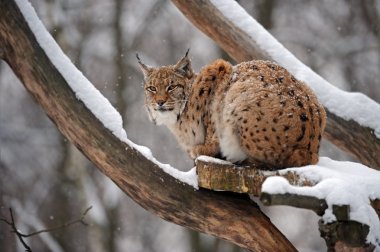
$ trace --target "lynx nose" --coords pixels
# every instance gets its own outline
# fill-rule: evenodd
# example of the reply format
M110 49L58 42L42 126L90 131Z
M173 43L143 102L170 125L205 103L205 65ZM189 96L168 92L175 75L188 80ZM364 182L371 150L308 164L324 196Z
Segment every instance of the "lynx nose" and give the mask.
M164 105L166 101L162 100L158 100L156 103L160 106L163 106Z

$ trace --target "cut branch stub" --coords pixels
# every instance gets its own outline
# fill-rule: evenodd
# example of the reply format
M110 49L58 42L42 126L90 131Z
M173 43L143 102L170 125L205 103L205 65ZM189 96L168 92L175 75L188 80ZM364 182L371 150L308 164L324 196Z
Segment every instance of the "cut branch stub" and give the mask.
M322 216L327 208L327 204L325 200L316 198L311 196L292 194L288 193L282 194L270 194L263 192L260 196L260 200L264 205L268 206L279 205L283 205L312 210L320 216Z
M232 164L208 161L207 160L197 159L198 186L209 189L251 194L255 196L260 196L261 192L261 187L266 178L273 176L281 176L286 178L291 185L306 186L311 186L315 184L306 178L302 178L295 172L289 171L285 173L281 173L278 171L268 171L260 170L254 167L243 167Z

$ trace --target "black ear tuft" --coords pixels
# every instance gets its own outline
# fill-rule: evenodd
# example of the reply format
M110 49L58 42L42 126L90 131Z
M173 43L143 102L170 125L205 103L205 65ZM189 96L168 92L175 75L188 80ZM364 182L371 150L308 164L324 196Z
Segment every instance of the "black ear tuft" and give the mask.
M141 59L139 57L138 53L136 51L136 57L139 63L141 63Z
M151 73L152 70L153 69L147 66L143 63L142 62L137 52L136 53L136 57L138 61L140 68L142 71L144 75L144 79L145 78Z
M188 59L188 55L190 48L189 48L183 58L179 60L175 66L175 71L180 75L184 77L191 78L193 75L194 74L191 66L191 62L189 58Z

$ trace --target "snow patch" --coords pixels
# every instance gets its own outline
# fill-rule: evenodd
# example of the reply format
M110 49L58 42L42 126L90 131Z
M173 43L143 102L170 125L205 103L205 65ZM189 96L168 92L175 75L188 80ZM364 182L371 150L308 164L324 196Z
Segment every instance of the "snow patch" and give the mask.
M289 171L297 173L301 177L314 179L316 185L311 187L299 187L290 185L288 181L282 177L270 177L266 179L262 186L262 191L271 194L283 194L288 193L293 194L310 196L326 200L328 207L322 218L325 224L336 220L332 212L332 205L350 205L350 219L366 224L370 227L370 231L367 237L367 241L375 245L380 251L380 223L377 215L374 209L370 204L370 200L380 199L380 173L375 170L358 163L350 162L343 162L335 161L325 157L321 157L318 163L319 164L296 168L292 168L281 170L280 175Z
M103 124L109 130L122 141L126 143L140 152L148 159L160 167L166 172L179 180L198 189L197 181L197 177L194 169L187 172L183 172L167 164L163 164L154 158L149 148L138 145L129 140L123 126L122 117L111 104L72 63L71 61L64 53L47 30L40 20L31 4L26 0L15 0L22 13L39 44L53 64L62 75L76 95L78 99L82 101L86 106Z
M199 160L200 161L206 162L209 163L213 163L221 165L232 165L234 164L228 161L212 157L203 155L197 157L196 162Z
M377 138L380 138L380 105L366 96L360 93L350 93L339 89L332 85L305 65L292 54L252 17L235 1L231 0L210 0L218 10L240 29L248 34L258 45L266 53L276 62L288 70L299 79L307 83L316 93L322 104L331 112L347 120L353 120L357 122L361 125L373 129Z

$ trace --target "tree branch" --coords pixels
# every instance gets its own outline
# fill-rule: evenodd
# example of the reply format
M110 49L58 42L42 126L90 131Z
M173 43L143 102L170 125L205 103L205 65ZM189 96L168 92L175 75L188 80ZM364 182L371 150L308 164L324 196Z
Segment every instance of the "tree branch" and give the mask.
M62 133L96 165L98 169L111 179L128 195L142 207L168 221L181 225L228 240L242 247L257 251L295 251L294 247L277 229L255 204L246 197L228 193L221 193L205 190L196 190L192 187L179 181L165 172L132 147L121 141L102 124L76 96L63 77L49 59L36 40L18 7L13 0L0 0L0 47L3 53L0 53L36 101L40 105Z
M279 171L266 171L260 170L254 167L243 167L232 164L219 162L211 160L203 160L202 158L198 158L196 163L198 178L198 185L203 188L220 191L228 191L238 193L246 193L260 197L264 204L271 205L285 205L313 210L315 212L319 215L323 214L327 207L325 200L319 199L313 197L288 194L279 194L274 195L265 193L264 195L261 192L262 185L268 177L277 176L281 176L288 180L291 185L302 186L313 186L320 182L318 181L313 181L306 177L300 175L297 170L289 171L277 170ZM380 199L372 199L370 202L380 219Z
M213 190L224 190L242 193L249 193L260 197L260 201L266 206L283 205L306 209L314 211L318 216L323 216L328 208L326 200L322 198L318 198L314 196L289 193L283 193L273 194L265 192L261 192L262 185L268 177L280 176L285 178L293 185L310 187L315 185L321 181L312 180L298 173L299 169L287 171L282 170L274 171L267 171L259 170L254 167L243 167L239 166L215 159L200 157L196 161L199 186ZM332 212L336 219L333 223L324 223L322 220L319 224L321 235L325 240L330 251L350 251L354 248L361 252L374 250L374 244L367 244L366 238L369 232L369 226L350 219L350 205L332 205ZM376 211L380 220L379 208L380 199L372 199L371 204Z
M285 193L287 194L269 194L265 192L260 195L260 200L263 204L267 206L280 205L284 205L311 210L320 216L322 216L327 208L327 204L325 200L309 196L293 194Z
M192 1L180 0L171 0L178 8L194 25L217 43L233 58L237 61L246 61L254 59L265 59L275 61L278 60L270 56L268 52L264 51L252 37L243 30L242 30L227 18L216 8L210 0L196 0ZM362 162L368 166L380 171L380 160L377 155L380 153L380 140L375 135L372 129L362 126L357 122L352 120L346 120L326 108L328 119L324 136L329 140L342 149L354 155Z
M338 221L330 223L324 223L321 219L319 222L319 229L322 237L326 242L329 251L346 252L346 251L365 252L373 252L376 247L372 244L368 244L366 240L367 236L369 232L369 226L355 221Z
M88 225L85 221L84 219L86 215L92 208L92 206L90 206L84 211L79 219L74 220L70 221L58 226L45 229L44 229L27 234L24 234L20 233L21 236L26 238L29 237L37 235L43 233L55 231L72 225L77 223L81 223L86 226Z
M12 230L11 232L15 233L19 240L22 244L24 248L25 248L27 252L32 252L31 248L29 247L23 239L23 235L19 232L16 226L14 218L12 209L10 207L9 209L10 213L11 221L9 221L3 218L1 219L0 220L6 223L11 226Z

